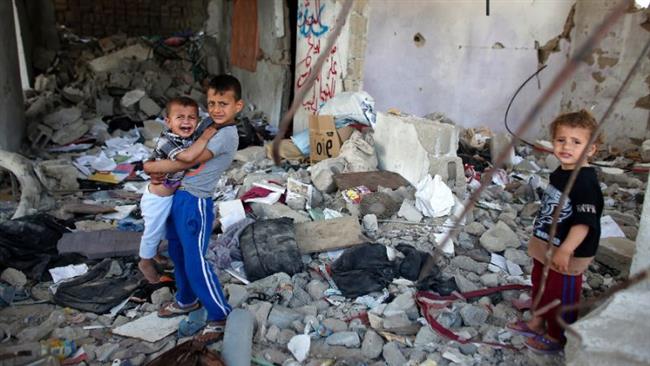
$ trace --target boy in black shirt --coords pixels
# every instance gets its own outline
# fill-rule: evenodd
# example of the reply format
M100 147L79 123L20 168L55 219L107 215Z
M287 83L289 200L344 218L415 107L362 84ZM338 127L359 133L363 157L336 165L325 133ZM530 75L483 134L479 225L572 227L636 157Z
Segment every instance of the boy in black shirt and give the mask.
M556 118L550 126L553 143L553 153L560 161L561 165L550 175L550 182L542 198L541 206L534 223L533 235L528 244L528 253L533 258L532 285L532 297L535 298L540 288L553 214L573 170L580 169L575 182L564 205L561 209L556 232L551 242L555 247L551 260L551 265L543 294L538 309L558 299L565 305L575 304L579 302L582 285L582 275L592 261L598 248L600 233L600 218L603 208L603 198L595 170L586 163L578 166L578 160L583 151L587 148L587 157L593 156L602 138L599 135L595 145L586 146L597 126L597 122L589 112L582 110L578 112L563 114ZM510 330L529 337L525 345L534 352L549 353L561 351L565 340L563 330L556 320L557 306L540 317L535 316L528 322L520 321L506 325ZM577 321L577 312L568 312L563 315L564 322L571 323Z

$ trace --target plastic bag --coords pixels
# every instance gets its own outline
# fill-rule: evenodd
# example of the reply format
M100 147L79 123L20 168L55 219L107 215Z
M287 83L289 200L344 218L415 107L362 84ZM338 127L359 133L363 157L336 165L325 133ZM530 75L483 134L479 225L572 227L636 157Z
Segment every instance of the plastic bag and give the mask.
M323 115L333 115L338 128L341 121L352 122L357 122L374 127L376 121L375 102L373 98L366 91L359 91L357 92L344 92L336 94L333 98L329 99L321 108L318 114Z
M416 201L416 207L424 215L428 217L439 217L447 215L450 213L455 203L454 195L449 187L443 182L441 177L437 175L432 179L430 175L426 175L416 186L417 191L415 195Z

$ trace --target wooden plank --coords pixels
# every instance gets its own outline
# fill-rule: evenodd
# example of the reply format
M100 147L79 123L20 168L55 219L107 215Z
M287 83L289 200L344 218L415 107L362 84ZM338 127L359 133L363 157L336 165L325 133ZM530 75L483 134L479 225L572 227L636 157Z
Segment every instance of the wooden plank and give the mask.
M259 49L259 32L257 10L257 0L236 0L233 5L231 43L231 64L238 67L252 72L256 71L258 51Z
M377 191L379 185L380 186L385 188L396 189L405 186L410 186L410 183L398 173L387 171L374 171L370 172L343 173L334 175L334 179L339 191L364 185L372 191Z
M297 244L302 254L321 252L350 247L368 242L368 239L363 235L357 217L348 216L346 217L300 223L295 223L295 232Z

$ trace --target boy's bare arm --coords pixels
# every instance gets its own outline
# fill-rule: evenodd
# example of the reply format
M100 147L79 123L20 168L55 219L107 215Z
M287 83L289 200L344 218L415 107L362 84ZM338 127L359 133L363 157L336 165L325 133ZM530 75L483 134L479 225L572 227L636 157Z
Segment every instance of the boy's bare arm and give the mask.
M570 258L575 250L583 241L586 237L589 231L589 225L579 224L571 227L567 236L560 246L556 249L552 259L552 262L560 271L567 272Z
M149 161L144 163L144 170L147 174L156 173L173 173L181 171L186 170L196 165L210 160L213 156L212 152L208 149L204 149L195 160L188 162L184 162L177 160L165 160Z
M175 160L187 163L190 162L194 162L206 148L209 141L217 132L216 126L213 124L208 127L194 143L189 147L175 156Z

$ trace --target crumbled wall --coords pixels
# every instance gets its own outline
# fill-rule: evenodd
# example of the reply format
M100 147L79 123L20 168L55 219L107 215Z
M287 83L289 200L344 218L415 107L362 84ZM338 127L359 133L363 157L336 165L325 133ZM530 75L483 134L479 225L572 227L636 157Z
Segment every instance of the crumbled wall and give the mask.
M101 37L123 32L130 36L147 35L169 35L175 32L190 30L196 31L200 30L207 16L206 8L208 0L67 0L51 0L55 5L57 23L71 27L77 34Z
M561 112L573 111L582 108L590 109L598 119L604 114L615 94L650 37L649 21L650 11L629 10L610 30L580 66L572 80L565 85L561 106ZM645 56L639 69L625 91L607 123L605 130L606 141L616 146L624 147L629 143L637 144L644 139L650 138L650 75L650 55ZM572 55L617 3L604 0L579 0L576 5L574 40L571 44Z

